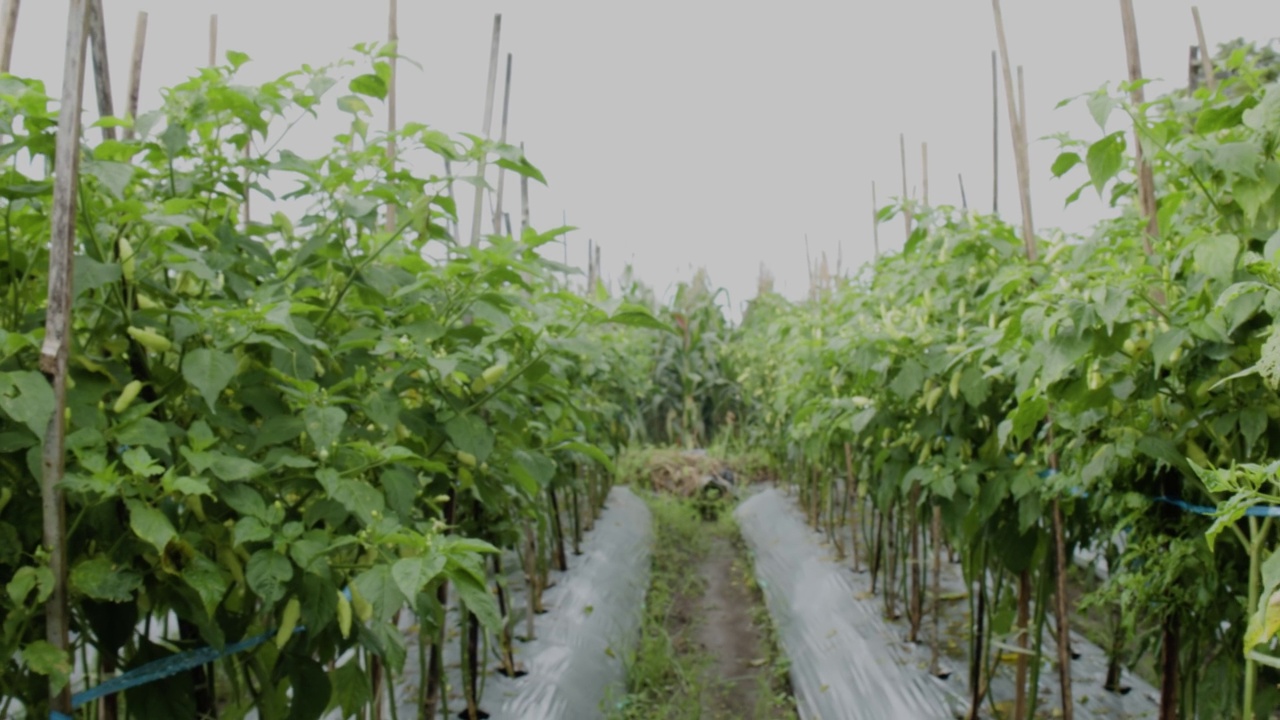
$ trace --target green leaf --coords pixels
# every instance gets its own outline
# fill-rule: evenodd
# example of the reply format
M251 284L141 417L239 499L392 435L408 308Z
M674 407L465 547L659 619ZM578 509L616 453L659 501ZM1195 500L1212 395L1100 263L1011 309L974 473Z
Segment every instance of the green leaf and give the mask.
M356 576L353 582L362 596L372 604L374 613L373 617L376 622L387 622L408 600L391 574L391 567L386 565L378 565Z
M0 373L0 410L17 422L25 425L39 438L43 441L54 409L54 400L53 391L45 377L40 373L32 371L19 371L10 373Z
M285 586L293 575L293 567L289 560L269 549L261 549L252 555L245 568L246 580L251 590L259 596L265 605L273 605L285 595Z
M126 451L122 456L123 463L135 474L144 477L152 477L164 474L164 469L155 462L144 448L135 447Z
M1168 331L1157 336L1153 341L1151 347L1151 354L1156 363L1157 368L1162 367L1168 364L1174 352L1185 342L1190 341L1190 335L1184 328L1173 328Z
M1238 421L1239 427L1246 444L1245 456L1252 456L1254 447L1268 425L1268 416L1263 408L1255 406L1242 408Z
M405 598L414 598L422 591L424 587L436 578L444 568L446 560L444 556L438 553L433 552L423 557L403 558L392 565L391 574L393 579Z
M1205 275L1224 285L1229 284L1233 279L1238 255L1240 250L1240 241L1236 236L1227 234L1206 237L1196 244L1194 254L1196 268Z
M337 105L340 110L356 116L373 114L370 108L366 102L356 95L341 96L337 101Z
M303 419L306 431L317 449L327 449L337 442L340 437L348 414L341 408L332 406L324 407L310 406L303 411Z
M461 602L480 622L489 632L498 633L502 631L502 620L495 598L488 590L485 584L479 582L470 573L456 572L450 575Z
M373 74L365 74L357 77L352 80L349 85L349 89L354 93L376 98L380 100L385 100L388 94L388 84L383 78Z
M217 607L221 602L229 587L229 580L223 574L219 566L201 553L196 553L185 565L182 572L182 577L186 584L193 589L200 598L206 612L209 616L213 616Z
M169 519L164 513L137 500L130 499L126 501L130 517L130 526L136 536L154 546L162 554L171 540L176 537L177 533Z
M1273 133L1280 131L1280 85L1273 84L1268 87L1264 96L1259 105L1243 112L1243 121L1246 126L1258 132Z
M218 397L236 375L237 362L231 354L200 347L187 353L182 362L182 375L203 397L211 410L215 411Z
M533 453L523 450L518 450L513 453L513 460L508 469L528 495L535 495L548 486L554 476L556 465L554 461L541 454Z
M924 370L915 360L908 360L888 387L904 400L910 398L919 391L922 386L924 378Z
M657 319L645 309L634 306L624 306L608 318L607 322L621 325L651 329L669 333L676 334L676 330L672 326Z
M21 654L23 661L29 669L38 674L49 677L53 691L59 691L66 686L70 679L72 667L69 657L66 652L57 648L47 641L39 640L26 645Z
M560 450L575 452L585 455L598 463L608 471L612 473L616 471L615 465L609 457L599 447L587 443L577 442L565 442L555 446Z
M123 199L125 189L132 180L135 170L132 165L125 163L94 160L85 159L81 161L81 172L98 180L111 196L117 199Z
M246 543L262 541L270 539L273 534L271 529L258 517L248 516L239 518L233 529L232 541L234 546L239 546Z
M73 590L95 600L117 603L130 602L133 593L143 582L139 574L129 569L120 567L105 556L99 555L81 561L70 572L70 583Z
M1237 176L1244 177L1254 180L1258 179L1258 164L1263 155L1261 147L1256 142L1228 142L1213 146L1209 154L1210 164L1215 168L1230 176Z
M1064 152L1059 155L1051 167L1051 172L1055 178L1060 178L1082 161L1081 157L1075 152Z
M119 281L123 275L121 265L114 263L102 263L87 256L77 255L74 260L73 272L74 276L73 296L78 299L84 294L110 285Z
M1011 415L1013 436L1016 443L1020 444L1030 439L1048 413L1048 400L1043 397L1035 397L1020 402L1016 409Z
M1091 145L1086 154L1086 163L1091 180L1100 197L1105 187L1119 172L1123 166L1126 144L1122 131L1107 136Z
M39 605L44 603L52 593L54 584L54 578L51 570L46 567L39 567L25 566L16 571L5 588L11 600L18 605L24 605L28 596L34 588L38 591L32 605Z
M459 415L452 418L445 423L445 430L450 440L457 449L471 454L480 462L484 462L493 450L495 442L495 436L483 419L473 415Z
M1109 116L1117 103L1107 92L1104 86L1091 95L1087 101L1087 105L1095 121L1104 132Z

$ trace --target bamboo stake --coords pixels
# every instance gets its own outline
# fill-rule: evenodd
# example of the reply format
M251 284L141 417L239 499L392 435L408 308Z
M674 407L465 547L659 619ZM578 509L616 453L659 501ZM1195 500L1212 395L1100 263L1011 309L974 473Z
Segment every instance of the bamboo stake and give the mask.
M148 21L148 14L144 11L139 11L137 18L132 59L130 69L130 75L127 102L127 116L131 122L136 124L139 104L141 79ZM126 141L134 139L136 130L132 124L125 128L123 136Z
M846 494L852 506L852 511L849 522L851 534L851 552L853 560L853 569L855 573L861 572L859 550L859 521L861 517L861 503L859 499L857 478L854 471L851 442L844 442L843 447L846 464L847 478Z
M997 60L997 52L992 50L993 128L993 191L992 214L998 214L999 210L999 97Z
M388 126L387 155L389 171L394 172L396 164L397 150L396 132L398 128L397 121L397 76L398 54L398 0L389 0L388 42L393 51L389 60L390 72L390 81L387 98L388 118ZM385 227L387 232L394 233L397 227L397 208L395 204L388 204Z
M923 142L921 147L922 159L922 184L923 192L922 199L925 207L929 207L930 203L928 168L928 147L927 142Z
M880 222L879 218L877 194L876 184L874 180L872 183L872 194L873 204L872 208L873 222L873 246L874 258L878 259L880 255L879 242L879 235L878 231Z
M501 25L501 14L495 14L493 28L483 123L483 136L486 141L490 139L499 52ZM479 247L484 192L484 182L487 156L483 154L479 162L478 174L481 181L476 186L470 242L472 247Z
M43 540L54 581L52 590L46 602L46 641L65 654L69 647L69 620L67 598L67 562L65 496L60 487L65 471L66 399L73 287L73 277L82 105L90 9L89 0L71 0L66 40L64 73L55 158L55 180L50 247L48 304L46 314L46 331L39 367L53 382L54 408L43 444L41 485ZM72 710L69 686L57 690L50 684L50 710L70 715Z
M943 670L940 664L941 621L941 559L943 550L942 533L942 510L940 505L934 504L932 511L932 521L931 532L933 543L932 574L931 580L932 588L932 616L933 624L931 641L931 672L934 676L943 677L950 674Z
M215 67L217 63L218 35L218 18L217 14L211 14L210 19L209 30L208 67Z
M100 117L109 118L115 116L111 84L103 7L103 0L91 0L90 9L90 40L97 101ZM115 127L102 127L104 140L116 140L117 136Z
M1215 93L1217 84L1213 63L1200 15L1198 7L1193 5L1191 9L1194 21L1201 57L1201 67L1204 72L1207 86L1211 95Z
M3 21L4 25L3 36L3 44L0 48L0 73L10 73L11 63L16 35L16 31L20 8L20 0L5 0Z
M1153 171L1144 156L1139 128L1135 124L1135 155L1137 160L1139 177L1139 199L1141 212L1147 221L1147 232L1144 238L1144 249L1149 256L1153 253L1152 239L1158 238L1159 233ZM1145 101L1145 91L1138 81L1143 77L1142 73L1135 14L1132 0L1120 0L1122 20L1131 90L1130 95L1136 111L1140 111Z
M1036 254L1034 231L1030 193L1029 162L1018 139L1026 137L1023 130L1023 120L1020 116L1009 55L1000 5L1000 0L993 0L993 7L1002 63L1009 117L1015 143L1015 156L1021 203L1024 243L1029 257L1034 261Z
M521 193L521 237L522 239L530 227L529 189L528 176L521 175L520 183ZM523 155L524 147L523 142L521 145L521 150Z
M962 208L967 211L968 208L967 197L963 180L962 174L958 174L959 189L960 189L962 204Z
M904 218L906 234L904 240L909 240L912 230L912 220L909 205L907 170L905 144L905 135L900 133L900 155L902 175L902 201L904 208Z
M504 96L500 132L500 144L506 145L507 141L513 58L512 54L508 52L507 57ZM503 209L505 178L505 168L498 167L498 181L496 195L496 207L494 213L494 234L501 234L501 219L503 215Z

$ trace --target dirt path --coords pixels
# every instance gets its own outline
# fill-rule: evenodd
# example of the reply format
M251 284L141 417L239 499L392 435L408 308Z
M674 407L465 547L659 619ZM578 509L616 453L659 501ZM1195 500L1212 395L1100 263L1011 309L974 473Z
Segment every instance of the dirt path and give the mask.
M769 691L769 671L764 638L753 617L757 599L746 585L746 579L737 563L739 552L730 539L718 533L710 542L697 570L705 582L704 594L700 599L696 634L697 642L710 658L710 665L707 669L707 684L714 692L703 695L707 702L704 706L710 716L717 718L752 718L767 703L758 694ZM785 717L785 714L766 714L759 717Z
M780 720L796 718L795 708L770 630L763 600L746 569L750 567L736 527L727 517L718 521L704 521L686 504L664 500L652 502L656 533L653 578L639 653L629 675L630 695L615 718L634 720Z

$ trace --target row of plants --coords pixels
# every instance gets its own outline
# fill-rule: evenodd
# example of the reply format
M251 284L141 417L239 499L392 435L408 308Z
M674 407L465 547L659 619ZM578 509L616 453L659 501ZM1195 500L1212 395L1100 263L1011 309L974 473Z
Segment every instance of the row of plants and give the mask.
M1089 142L1064 137L1053 175L1084 180L1067 202L1096 191L1117 211L1082 237L1038 236L1029 254L1016 230L997 217L949 207L897 206L883 209L879 219L910 212L915 226L902 252L883 256L862 273L808 303L791 303L769 294L754 300L727 353L748 408L741 431L790 471L806 513L857 566L866 565L890 617L905 611L912 641L930 637L928 587L946 546L958 551L971 592L968 656L971 716L1006 710L1019 719L1035 715L1046 629L1067 586L1065 569L1076 548L1096 550L1111 571L1103 588L1083 601L1110 619L1108 689L1120 691L1120 669L1151 653L1161 685L1161 717L1266 717L1277 705L1275 642L1280 566L1272 516L1246 508L1280 502L1274 459L1280 455L1280 336L1272 332L1280 304L1280 91L1244 48L1219 58L1231 74L1216 91L1176 92L1137 108L1128 101L1128 85L1083 96L1103 135ZM1159 207L1152 234L1137 208L1133 137L1154 167ZM987 691L1012 656L1016 695L1007 708ZM1065 646L1054 657L1059 673L1072 662Z
M114 697L86 710L96 717L316 718L336 707L344 717L381 717L379 698L405 665L406 639L396 625L402 612L416 612L423 654L418 715L432 718L447 699L442 647L451 635L445 615L451 594L460 608L466 713L477 718L483 635L491 638L504 667L514 672L511 643L519 613L537 609L550 567L564 567L566 543L576 546L608 491L610 460L634 432L635 389L612 376L635 363L629 349L664 329L645 308L567 292L559 266L538 252L561 231L489 237L479 247L457 243L447 229L458 222L452 188L484 178L419 172L414 168L489 166L543 180L518 148L410 123L391 136L370 130L371 107L387 95L393 46L368 46L355 62L302 70L254 87L236 81L243 54L164 92L162 109L137 117L99 122L132 130L125 138L82 145L65 482L73 648L65 654L44 639L44 604L56 582L41 546L40 453L54 407L50 382L35 369L44 326L51 186L57 112L39 81L0 76L0 509L0 715L47 716L49 685L64 687L77 667L94 682L197 646L220 647L273 631L273 642ZM323 111L350 119L327 153L309 157L290 150L290 131ZM512 607L501 560L517 557L532 588L530 609ZM250 193L282 211L245 223L242 210ZM174 618L176 636L160 636Z

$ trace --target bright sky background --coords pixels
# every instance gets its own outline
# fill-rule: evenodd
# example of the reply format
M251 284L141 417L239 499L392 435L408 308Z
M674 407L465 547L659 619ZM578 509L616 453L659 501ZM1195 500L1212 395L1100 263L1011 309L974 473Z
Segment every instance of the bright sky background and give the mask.
M808 290L804 235L815 259L827 252L833 269L841 247L846 270L871 259L871 182L877 182L882 205L901 192L898 134L907 134L909 185L921 186L920 142L929 142L931 200L959 205L958 173L963 175L970 204L989 210L992 195L990 54L996 44L991 5L984 0L908 0L872 3L795 0L787 3L651 0L637 4L580 0L400 0L400 51L424 67L401 64L399 116L450 131L480 133L493 13L502 12L502 53L515 53L510 140L521 142L550 183L531 192L533 225L544 230L559 225L563 211L580 230L568 239L571 262L584 267L588 237L602 245L605 277L617 277L627 262L662 293L703 265L737 305L753 296L760 263L771 269L783 294L799 298ZM116 105L122 108L137 12L149 12L142 109L158 105L158 88L179 82L207 60L209 14L218 13L220 56L231 48L252 56L245 80L273 78L306 63L323 65L348 55L351 45L387 38L387 0L104 0ZM1004 1L1011 57L1026 70L1035 217L1038 227L1084 231L1103 210L1093 194L1064 211L1063 200L1084 176L1056 182L1049 173L1057 143L1035 139L1063 131L1090 140L1101 135L1082 103L1055 111L1057 102L1127 76L1118 0ZM1155 93L1186 84L1188 47L1196 41L1189 1L1136 0L1143 67ZM58 96L68 7L66 0L29 0L22 5L12 71L44 79ZM1262 41L1280 33L1280 2L1272 0L1200 0L1210 46L1239 36ZM1018 207L1006 112L1001 106L1000 206L1006 217L1017 222ZM901 247L904 225L898 220L881 227L882 248ZM320 153L333 126L309 128L298 137ZM518 192L508 204L518 222ZM471 214L463 205L464 234Z

